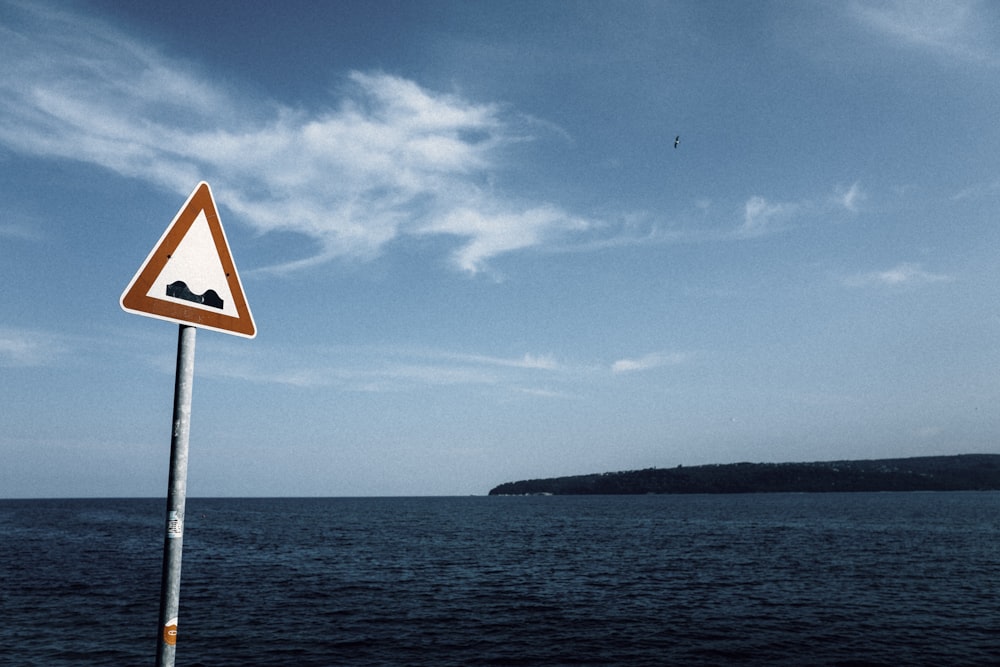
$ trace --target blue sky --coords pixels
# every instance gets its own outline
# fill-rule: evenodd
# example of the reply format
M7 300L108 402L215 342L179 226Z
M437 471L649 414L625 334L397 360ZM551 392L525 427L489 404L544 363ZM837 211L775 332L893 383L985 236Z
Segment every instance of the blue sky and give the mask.
M0 184L0 496L165 496L177 326L121 311L118 297L199 180L210 182L259 333L253 340L202 330L197 339L188 494L197 496L481 494L504 481L592 472L741 461L808 461L997 451L1000 355L1000 226L1000 7L988 2L292 2L288 3L0 2Z

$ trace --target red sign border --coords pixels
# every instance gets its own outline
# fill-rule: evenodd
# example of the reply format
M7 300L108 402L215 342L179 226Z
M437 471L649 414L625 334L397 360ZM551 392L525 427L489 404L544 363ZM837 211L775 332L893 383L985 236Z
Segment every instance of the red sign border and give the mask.
M256 330L214 201L209 185L202 181L191 194L120 298L120 305L125 311L251 338L256 337ZM148 292L198 216L204 211L219 260L225 273L237 315L232 316L149 296Z

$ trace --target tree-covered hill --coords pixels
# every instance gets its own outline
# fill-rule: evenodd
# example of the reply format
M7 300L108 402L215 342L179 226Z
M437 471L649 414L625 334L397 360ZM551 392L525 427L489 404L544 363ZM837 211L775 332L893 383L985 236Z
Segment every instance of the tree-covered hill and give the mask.
M602 473L504 483L492 489L489 495L518 495L541 494L566 495L601 494L755 493L764 492L819 492L989 490L1000 490L1000 455L983 454L895 459L839 461L803 463L737 463Z

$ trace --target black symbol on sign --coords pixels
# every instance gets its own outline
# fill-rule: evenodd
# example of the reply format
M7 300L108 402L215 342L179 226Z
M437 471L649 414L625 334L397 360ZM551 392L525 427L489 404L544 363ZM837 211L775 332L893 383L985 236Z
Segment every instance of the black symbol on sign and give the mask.
M223 309L223 301L215 291L211 289L207 290L201 295L193 293L183 281L176 281L166 286L166 295L172 297L190 301L214 308Z

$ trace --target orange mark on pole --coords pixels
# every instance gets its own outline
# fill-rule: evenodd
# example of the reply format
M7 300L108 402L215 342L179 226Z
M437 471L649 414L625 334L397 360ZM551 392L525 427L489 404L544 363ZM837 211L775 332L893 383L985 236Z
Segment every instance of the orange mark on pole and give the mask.
M163 639L166 644L172 646L176 645L178 621L175 617L167 622L168 623L164 626Z

